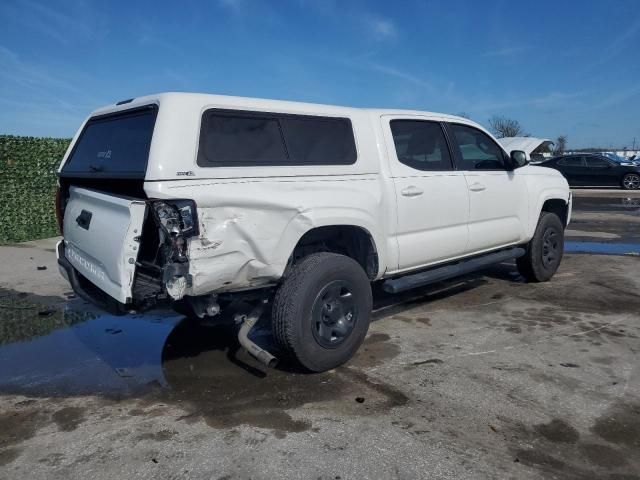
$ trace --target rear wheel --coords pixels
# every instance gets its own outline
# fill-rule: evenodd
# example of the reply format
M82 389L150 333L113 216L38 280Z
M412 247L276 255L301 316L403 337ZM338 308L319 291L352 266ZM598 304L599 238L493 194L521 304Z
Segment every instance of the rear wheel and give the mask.
M533 237L527 246L525 255L517 259L517 266L519 271L528 281L537 282L542 282L547 281L552 278L559 266L563 255L564 247L564 227L560 219L556 214L548 212L542 212L535 232Z
M622 180L622 188L627 190L631 190L640 189L640 174L630 173L624 176Z
M320 372L332 369L348 361L355 353L364 339L368 330L372 305L372 296L369 280L361 266L354 260L346 256L332 253L323 252L307 256L295 265L277 292L273 303L272 324L274 336L280 347L307 369L314 372Z

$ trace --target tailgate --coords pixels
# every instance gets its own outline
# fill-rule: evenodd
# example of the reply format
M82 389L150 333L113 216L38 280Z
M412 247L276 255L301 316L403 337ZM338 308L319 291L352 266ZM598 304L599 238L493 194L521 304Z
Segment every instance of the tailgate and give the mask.
M71 187L69 199L65 210L63 226L66 258L79 272L96 286L121 303L129 303L132 296L131 292L139 249L139 239L146 213L146 201L102 193L78 187Z

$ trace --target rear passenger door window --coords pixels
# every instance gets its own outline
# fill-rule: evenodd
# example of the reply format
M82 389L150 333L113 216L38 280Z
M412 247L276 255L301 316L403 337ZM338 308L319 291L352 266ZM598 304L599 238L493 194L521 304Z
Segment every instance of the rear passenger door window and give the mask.
M611 166L610 162L602 158L598 157L586 157L587 166L590 168L597 169L603 169L608 168Z
M608 159L597 156L586 156L585 158L587 167L585 170L585 183L589 185L619 185L620 179L620 174L618 170L614 168L617 164Z
M562 166L571 167L585 167L585 163L582 156L573 156L571 157L564 158L558 161L558 165Z
M441 126L438 122L415 120L391 120L390 125L398 161L403 164L415 169L425 171L448 171L453 169L451 158L445 136Z
M449 127L452 134L454 145L458 152L457 165L459 170L471 171L478 170L506 170L505 160L503 150L487 135L483 132L475 128L466 125L454 124L450 124Z

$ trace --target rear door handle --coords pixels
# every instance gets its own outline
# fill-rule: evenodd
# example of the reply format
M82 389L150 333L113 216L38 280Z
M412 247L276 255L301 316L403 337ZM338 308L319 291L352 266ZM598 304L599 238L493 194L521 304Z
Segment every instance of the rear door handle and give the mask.
M486 189L486 186L478 182L475 182L469 186L469 188L470 190L475 192L482 191Z
M409 186L400 191L403 196L412 197L418 196L423 194L423 190L417 187L413 186Z

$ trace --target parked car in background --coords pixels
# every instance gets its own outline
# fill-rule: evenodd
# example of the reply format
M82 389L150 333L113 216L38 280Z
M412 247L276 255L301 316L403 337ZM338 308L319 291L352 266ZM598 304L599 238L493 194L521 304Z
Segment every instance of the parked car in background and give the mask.
M622 163L598 154L571 154L552 158L539 165L555 169L563 174L571 186L617 186L627 190L635 190L640 188L640 166L630 163Z

